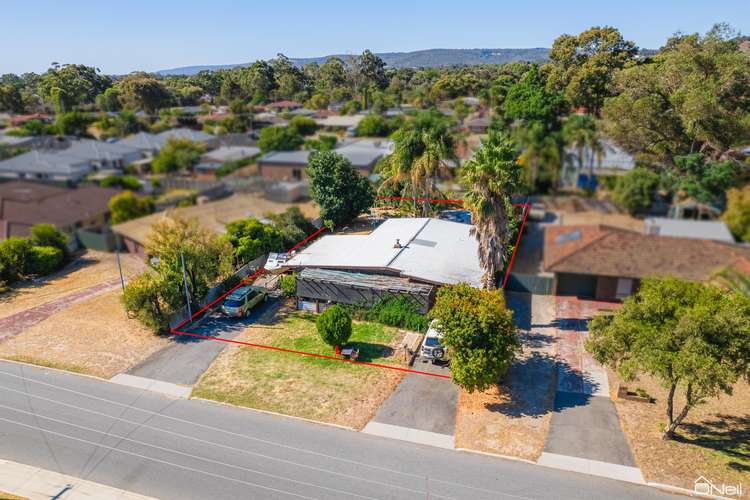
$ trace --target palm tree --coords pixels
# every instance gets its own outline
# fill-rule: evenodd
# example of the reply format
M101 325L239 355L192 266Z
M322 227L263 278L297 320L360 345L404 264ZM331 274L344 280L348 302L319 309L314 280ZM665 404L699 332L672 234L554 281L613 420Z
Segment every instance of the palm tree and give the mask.
M450 123L436 111L422 113L394 133L394 151L387 166L383 171L385 179L380 190L398 188L403 196L415 198L413 205L416 213L417 209L417 198L425 198L422 202L422 215L427 217L431 208L429 198L435 194L437 181L442 176L449 175L448 161L456 159L455 148L456 140Z
M513 232L519 223L514 214L511 196L519 187L522 172L522 168L518 162L518 151L514 143L505 135L493 133L482 144L471 159L462 168L461 181L468 188L464 199L465 207L471 211L474 226L472 232L479 242L478 253L480 264L484 268L483 284L486 289L494 288L496 275L505 265Z

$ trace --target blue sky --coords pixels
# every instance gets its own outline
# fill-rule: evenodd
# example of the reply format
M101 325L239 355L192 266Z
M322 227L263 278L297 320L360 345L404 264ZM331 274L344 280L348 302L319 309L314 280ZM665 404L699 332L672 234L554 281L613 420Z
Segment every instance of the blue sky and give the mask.
M241 63L275 56L279 51L291 57L323 56L332 53L358 53L367 47L375 52L404 51L432 48L482 48L549 47L558 34L579 32L593 25L613 25L641 47L658 48L673 32L706 32L714 23L725 21L744 33L750 33L750 10L747 0L682 1L662 0L615 2L607 0L540 0L536 1L420 0L335 1L331 0L277 0L260 2L221 0L198 1L188 0L85 0L4 0L0 25L0 72L46 71L51 62L82 63L98 67L108 73L126 73L137 69L149 71L188 65Z

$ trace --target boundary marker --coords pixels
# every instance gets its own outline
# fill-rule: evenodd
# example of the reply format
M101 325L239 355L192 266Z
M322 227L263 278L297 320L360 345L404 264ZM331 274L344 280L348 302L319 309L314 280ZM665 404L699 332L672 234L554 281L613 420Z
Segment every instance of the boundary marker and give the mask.
M219 337L204 335L180 330L184 325L191 322L198 316L209 309L236 289L265 273L265 269L261 266L258 270L227 291L180 323L176 327L170 328L169 333L175 335L181 335L201 339L219 341L232 344L241 345L315 358L335 360L356 365L370 366L402 372L412 373L446 379L450 379L450 376L384 364L353 360L340 357L300 351L262 344L258 344ZM523 216L517 239L500 289L504 289L514 262L528 215L530 207L529 203L513 204L514 207L521 207L523 211ZM429 201L433 203L463 203L463 200L455 199L434 199L386 196L378 196L377 199L400 201ZM305 238L288 250L290 252L307 243L326 231L327 227L322 227Z

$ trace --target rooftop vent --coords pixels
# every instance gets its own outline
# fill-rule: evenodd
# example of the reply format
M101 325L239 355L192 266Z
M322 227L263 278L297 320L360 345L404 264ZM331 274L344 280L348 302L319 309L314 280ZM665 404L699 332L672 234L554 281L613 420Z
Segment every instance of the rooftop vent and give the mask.
M571 241L577 241L581 239L581 231L582 230L578 229L573 231L561 234L556 237L556 243L563 243Z

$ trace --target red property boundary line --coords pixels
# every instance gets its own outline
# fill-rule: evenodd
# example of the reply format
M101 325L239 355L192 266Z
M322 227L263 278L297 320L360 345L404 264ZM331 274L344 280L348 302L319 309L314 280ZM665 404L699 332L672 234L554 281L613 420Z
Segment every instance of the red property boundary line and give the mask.
M368 366L447 379L451 378L450 376L395 366L354 360L338 357L278 347L204 335L180 330L184 325L212 307L236 289L266 272L262 265L256 272L246 278L210 303L176 326L170 329L171 334L216 341L293 354L309 357L334 360L352 364ZM514 206L523 208L524 215L517 239L501 288L504 289L511 271L528 215L530 204L514 204ZM290 252L315 238L328 229L323 226L288 250ZM425 198L411 198L378 196L379 199L405 201L425 201ZM436 199L428 199L434 203L462 203L463 200L450 199L446 200Z

